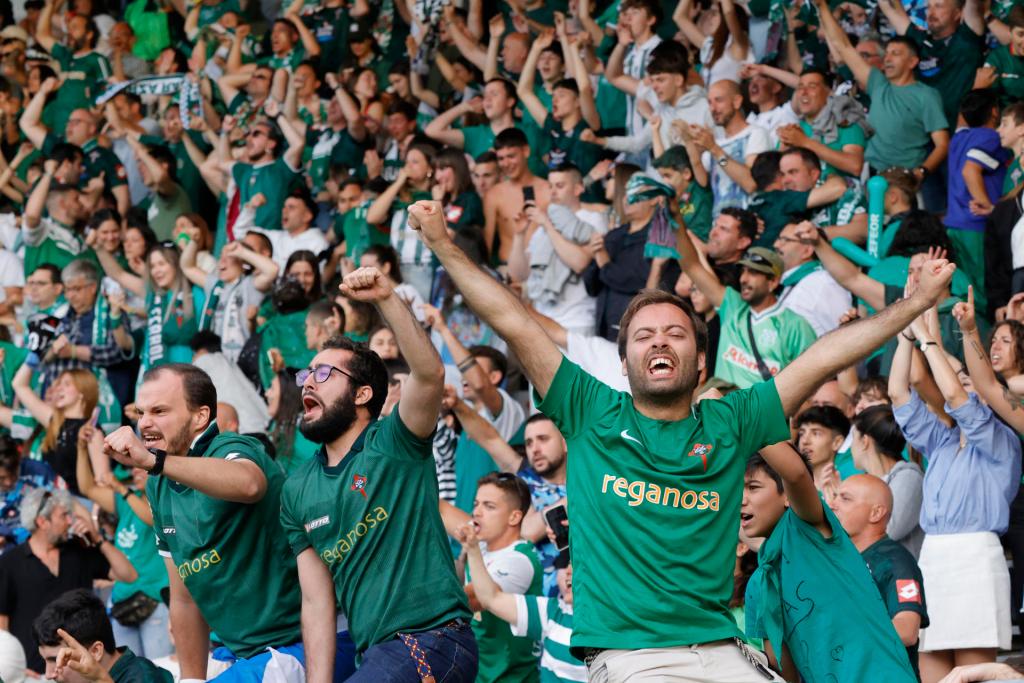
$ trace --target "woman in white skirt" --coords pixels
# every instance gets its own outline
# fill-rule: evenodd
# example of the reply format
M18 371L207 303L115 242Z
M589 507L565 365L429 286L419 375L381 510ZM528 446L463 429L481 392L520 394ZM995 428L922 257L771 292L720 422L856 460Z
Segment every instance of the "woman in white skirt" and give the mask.
M920 523L926 533L919 560L928 602L930 626L922 630L919 651L922 682L936 683L956 666L995 661L997 650L1011 647L1010 578L999 537L1007 529L1010 505L1021 477L1021 448L1017 436L973 392L965 373L966 388L950 363L938 332L937 313L932 310L900 335L888 386L896 419L907 440L927 457ZM949 426L930 410L918 394L909 388L911 358L917 341L945 401L945 411L953 424Z

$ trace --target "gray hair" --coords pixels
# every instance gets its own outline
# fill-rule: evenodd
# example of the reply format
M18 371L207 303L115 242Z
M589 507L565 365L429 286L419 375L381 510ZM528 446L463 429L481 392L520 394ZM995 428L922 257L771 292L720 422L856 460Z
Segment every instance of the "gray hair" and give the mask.
M83 278L90 283L99 283L101 278L101 274L98 266L90 260L80 258L72 261L65 266L61 272L61 278L64 283L69 282L77 278Z
M36 519L40 516L48 518L57 508L62 508L70 512L72 508L72 501L70 496L66 491L37 488L32 488L25 493L22 499L20 509L20 520L23 527L32 534L37 528Z

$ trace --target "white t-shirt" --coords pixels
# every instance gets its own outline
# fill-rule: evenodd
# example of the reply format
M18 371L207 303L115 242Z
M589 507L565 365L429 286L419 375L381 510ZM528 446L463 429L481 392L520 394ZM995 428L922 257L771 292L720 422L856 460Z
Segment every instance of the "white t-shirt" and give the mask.
M534 305L537 311L554 320L567 329L583 333L592 332L596 321L596 299L588 294L581 277L573 273L562 289L559 301L552 305L543 301L535 301ZM579 219L592 226L598 233L605 234L608 229L606 213L585 209L581 209L574 213ZM527 247L528 252L539 248L545 251L553 248L545 229L539 228L534 233ZM548 242L548 245L541 246L541 242Z
M630 389L627 377L622 374L622 362L619 358L616 344L602 337L581 335L570 331L567 335L567 343L566 354L567 358L593 377L615 390L630 393Z
M280 268L280 272L284 274L288 258L295 252L301 250L308 250L317 255L329 247L329 242L321 231L315 227L310 227L300 233L293 235L284 230L267 230L259 228L250 228L249 230L263 234L270 240L273 250L273 258ZM240 240L243 235L238 237Z
M791 102L787 102L766 112L751 112L746 119L749 124L760 126L768 131L771 147L776 148L780 144L776 132L779 127L792 124L799 125L799 119L792 108Z
M748 125L733 137L726 137L723 128L715 128L716 142L729 157L741 163L747 164L747 158L771 149L768 132L760 126ZM711 168L711 186L713 194L713 215L717 216L723 208L731 207L746 208L749 196L711 157L710 153L706 152L702 156L706 167Z
M748 44L748 50L745 57L741 60L736 60L731 53L731 47L733 43L733 38L729 37L720 57L712 66L708 67L712 55L713 37L708 35L700 49L700 60L704 65L702 72L706 86L709 86L720 80L730 80L737 83L741 81L739 74L742 64L751 63L756 61L752 48Z
M520 539L497 551L489 551L485 543L481 542L480 547L485 566L492 579L498 584L503 592L511 594L525 594L533 582L535 570L534 564L529 557L516 549L517 544L526 542Z
M794 285L785 288L779 300L781 306L798 314L810 324L819 337L838 327L840 318L853 304L850 292L842 287L827 271L822 268L806 276ZM788 275L790 270L783 274L783 279Z
M19 257L7 249L0 247L0 301L5 301L6 295L3 288L12 287L24 287L25 283L23 262Z
M503 389L498 386L497 390L502 397L502 406L497 415L493 415L481 404L478 411L495 429L506 443L513 438L525 419L525 412L521 404L515 400Z

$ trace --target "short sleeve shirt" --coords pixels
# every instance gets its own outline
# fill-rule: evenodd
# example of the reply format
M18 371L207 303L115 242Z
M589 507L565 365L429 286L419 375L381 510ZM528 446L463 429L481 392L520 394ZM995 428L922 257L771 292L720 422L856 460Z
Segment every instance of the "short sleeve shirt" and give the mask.
M240 194L240 205L246 205L256 194L263 194L266 198L266 202L255 210L254 222L257 227L269 230L281 230L280 216L283 205L299 173L290 167L284 158L279 157L273 161L259 165L237 162L232 166L232 175Z
M716 400L693 405L691 417L673 422L651 419L637 411L629 394L615 391L564 358L538 409L552 419L566 439L573 465L568 470L568 515L572 522L571 544L575 616L572 647L635 649L702 643L741 635L727 608L733 591L734 546L724 543L697 543L694 539L731 539L737 535L743 472L748 455L764 445L788 438L788 427L773 380Z
M775 191L760 192L752 196L747 207L764 221L764 230L757 240L756 245L771 247L785 225L799 220L807 213L810 192L802 192L790 190L773 190Z
M930 623L927 610L922 573L912 554L902 545L886 536L862 551L861 555L867 565L876 586L885 603L890 619L895 618L897 614L908 611L918 614L921 619L921 628L926 628ZM918 642L907 647L908 657L917 674Z
M267 479L267 489L262 499L254 504L237 503L213 498L164 477L151 477L146 487L154 518L154 529L161 554L172 559L178 573L209 625L236 656L246 658L265 651L267 647L280 647L301 641L300 617L301 601L297 568L279 521L280 495L285 476L279 465L268 457L258 440L230 433L220 434L213 423L190 449L188 457L249 460L259 466Z
M95 51L77 57L63 44L55 43L52 50L52 56L58 62L63 81L57 92L56 104L57 119L54 123L54 130L62 131L71 111L77 108L91 109L95 98L100 94L112 75L112 70L106 57Z
M763 380L752 346L748 324L749 317L758 351L764 363L773 376L794 360L816 340L816 335L809 323L802 317L778 303L761 312L753 312L737 291L730 287L726 291L719 313L721 325L715 375L744 389Z
M1024 99L1024 58L1014 53L1011 46L1000 46L990 52L985 60L985 66L991 66L995 71L996 80L992 87L1000 96L1001 105L1006 105Z
M87 142L83 147L83 172L79 181L79 187L84 189L90 179L103 176L105 189L109 190L115 187L127 184L127 173L123 165L113 151L105 147L99 146L94 139ZM41 151L44 156L51 156L56 145L65 140L53 133L47 133Z
M867 93L872 100L868 120L875 133L868 142L865 158L874 169L883 169L895 166L907 168L917 168L926 159L931 141L930 133L948 128L948 120L944 113L940 94L937 90L922 83L915 82L904 86L893 86L880 70L872 68L868 79Z
M553 115L549 114L543 124L543 133L548 142L548 169L554 169L566 163L573 163L585 176L600 159L602 148L592 143L580 141L580 134L589 128L585 121L581 120L570 132L563 129L561 122L555 120Z
M832 511L822 504L831 535L828 539L816 528L801 519L791 510L786 511L759 552L759 612L764 634L778 651L780 639L787 646L802 677L810 681L858 681L875 680L896 683L913 683L917 680L904 648L891 622L885 606L863 560ZM785 560L799 557L799 562Z
M860 125L838 126L838 138L830 142L825 142L822 136L814 136L812 127L807 121L801 120L799 125L806 135L815 139L830 149L841 152L847 146L857 146L864 148L866 144L866 138L863 130ZM837 168L823 162L823 175L827 175L840 172Z
M397 407L390 415L368 426L338 465L328 466L323 447L313 459L295 469L284 486L280 515L294 556L312 547L333 577L337 601L349 621L349 630L358 652L395 637L398 632L416 632L434 628L455 618L470 616L465 595L455 574L449 544L438 514L438 492L431 438L418 438L402 423Z
M961 98L972 88L976 70L982 65L984 59L985 43L984 37L974 32L966 22L961 22L956 31L949 37L943 40L937 40L926 31L912 24L905 34L919 46L920 59L917 69L923 83L939 90L943 106L943 111L948 121L955 121Z

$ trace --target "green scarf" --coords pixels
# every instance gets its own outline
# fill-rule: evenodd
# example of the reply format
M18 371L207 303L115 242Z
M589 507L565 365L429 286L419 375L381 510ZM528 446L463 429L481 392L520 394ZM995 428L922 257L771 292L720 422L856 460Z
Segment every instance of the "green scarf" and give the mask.
M98 404L99 413L97 423L105 432L109 433L121 426L122 407L111 387L107 373L106 368L94 366L93 371L97 379L99 391ZM94 310L94 318L92 328L92 344L93 348L106 344L111 330L111 321L108 301L101 293L97 298Z
M819 261L814 260L805 263L795 269L783 278L782 283L783 287L789 287L797 284L803 279L814 272L821 270L821 265Z
M200 331L212 329L213 322L218 304L224 288L224 281L218 280L213 287L202 312L198 327Z
M143 350L142 363L140 377L147 371L162 361L165 352L163 340L164 311L164 295L158 296L153 292L149 291L146 298L146 305L148 313L146 327L146 342Z

